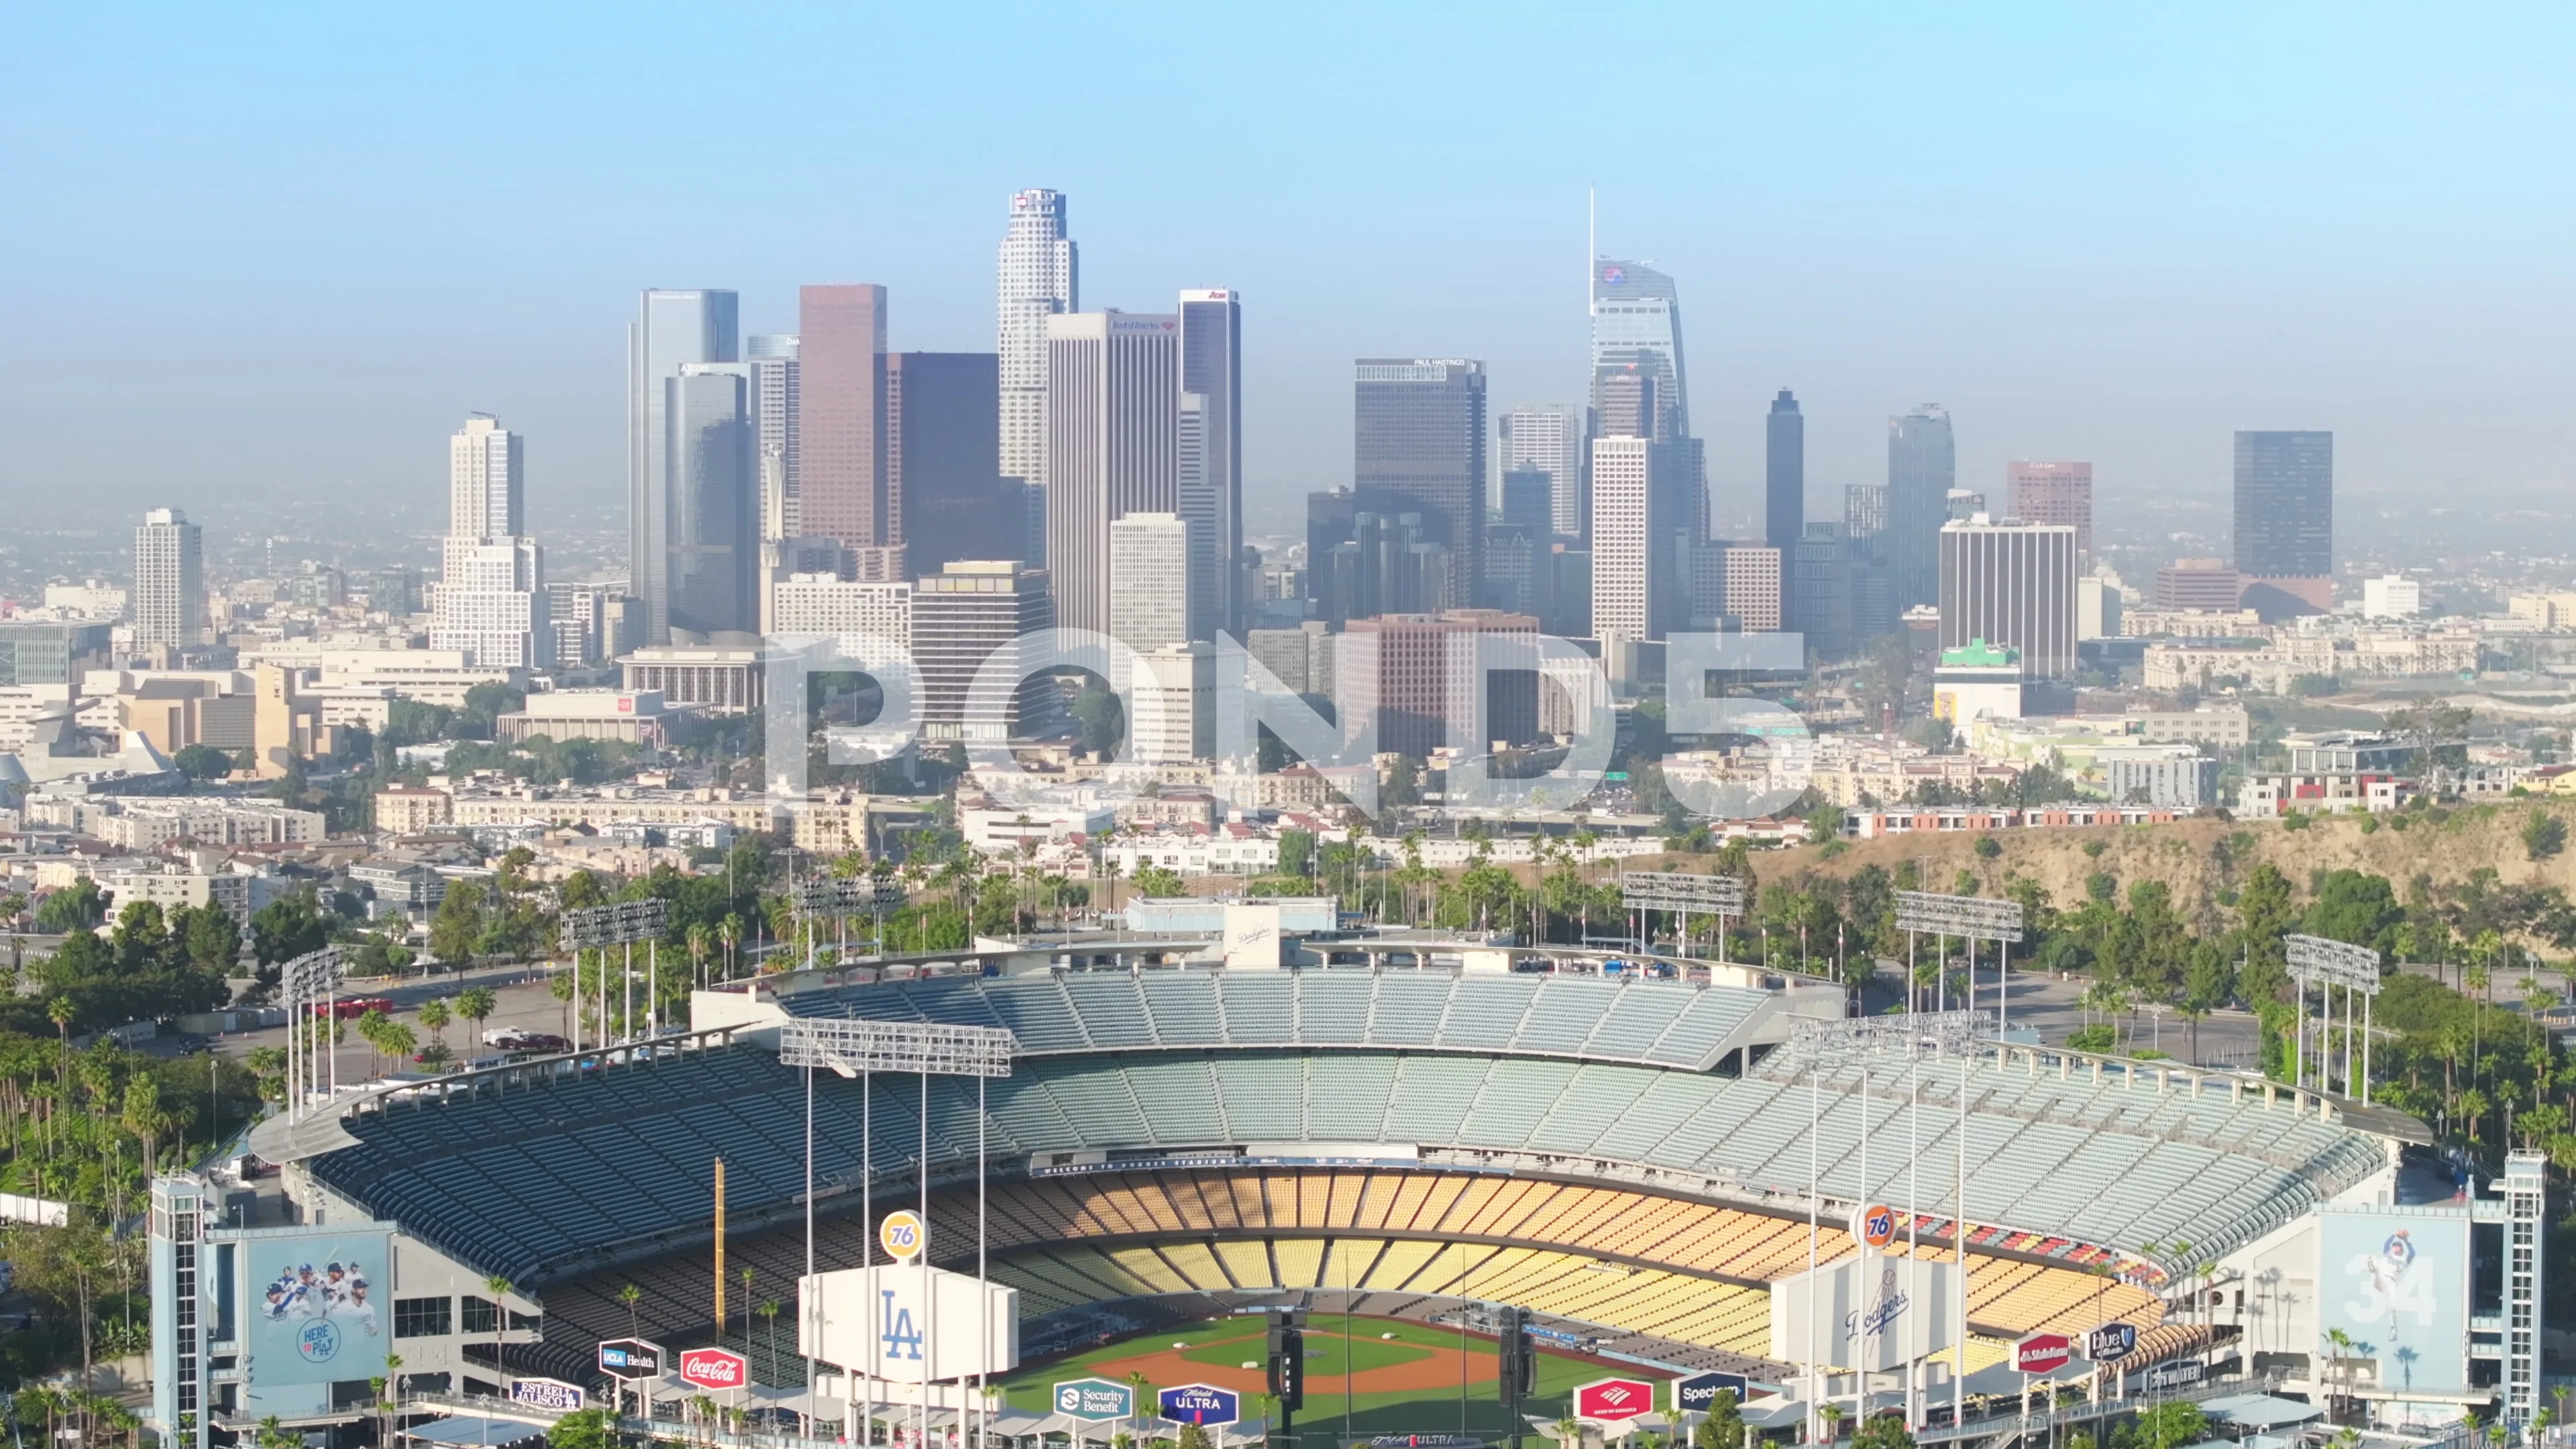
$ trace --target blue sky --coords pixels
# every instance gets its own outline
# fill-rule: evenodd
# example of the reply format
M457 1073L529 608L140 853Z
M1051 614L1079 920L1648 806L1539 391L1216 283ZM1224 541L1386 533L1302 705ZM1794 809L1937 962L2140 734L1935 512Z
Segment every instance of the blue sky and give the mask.
M9 224L0 228L0 508L35 519L71 480L88 496L206 507L322 484L434 497L456 420L484 408L528 435L537 525L609 507L622 486L622 330L639 286L735 286L750 330L790 330L799 282L885 282L901 349L990 348L993 254L1011 189L1046 184L1070 193L1088 305L1159 309L1184 285L1246 292L1247 481L1256 532L1349 472L1349 358L1385 354L1482 356L1499 405L1579 393L1584 187L1600 188L1602 248L1675 273L1720 520L1743 513L1759 469L1760 412L1781 384L1807 400L1813 495L1884 476L1884 417L1926 400L1952 408L1965 485L1998 487L2008 457L2092 458L2106 502L2221 489L2233 427L2332 427L2349 486L2441 490L2448 497L2569 482L2576 416L2568 407L2571 12L2545 7L1911 5L639 6L15 7L0 58Z

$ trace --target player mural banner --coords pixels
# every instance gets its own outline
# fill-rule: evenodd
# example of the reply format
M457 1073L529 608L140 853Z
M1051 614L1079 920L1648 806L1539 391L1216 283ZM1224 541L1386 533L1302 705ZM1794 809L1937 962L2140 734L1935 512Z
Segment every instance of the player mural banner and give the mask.
M2376 1360L2379 1388L2394 1393L2456 1394L2467 1389L2470 1220L2466 1210L2452 1207L2341 1209L2329 1205L2319 1209L2318 1331L2324 1353L2323 1335L2339 1327L2354 1341L2353 1356Z
M255 1381L263 1385L318 1384L366 1380L384 1375L391 1327L381 1285L388 1282L390 1235L384 1231L325 1229L275 1237L255 1237L244 1242L250 1298L246 1347Z

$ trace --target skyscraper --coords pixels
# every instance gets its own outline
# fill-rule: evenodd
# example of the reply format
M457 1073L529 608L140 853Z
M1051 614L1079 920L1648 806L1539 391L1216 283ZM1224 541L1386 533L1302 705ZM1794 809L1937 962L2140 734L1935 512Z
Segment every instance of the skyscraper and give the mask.
M1642 263L1604 259L1595 262L1592 281L1591 352L1596 413L1604 406L1600 391L1605 368L1637 366L1655 379L1658 422L1648 435L1664 441L1690 436L1687 418L1687 382L1676 288L1672 278Z
M1193 560L1195 639L1210 639L1216 630L1241 631L1241 589L1235 585L1243 546L1242 498L1240 293L1225 289L1197 289L1180 293L1182 391L1201 397L1199 446L1202 463L1194 496L1182 499L1182 512L1203 534L1204 557Z
M1026 189L1012 196L1009 225L999 251L997 325L999 365L1000 459L1002 476L1033 484L1042 483L1045 457L1049 351L1047 318L1079 311L1077 250L1067 233L1067 200L1061 193L1048 189Z
M2015 460L2007 464L2009 515L2025 522L2068 526L2075 529L2079 564L2091 556L2093 503L2092 465L2088 462L2054 462Z
M1593 440L1591 466L1593 505L1590 592L1593 631L1605 641L1615 637L1633 641L1659 639L1688 617L1690 547L1703 542L1686 518L1687 460L1679 446L1639 436L1605 436Z
M1172 513L1133 512L1109 524L1110 634L1140 654L1190 641L1191 608L1187 521Z
M1587 501L1583 490L1585 435L1582 409L1573 404L1551 403L1517 406L1505 414L1500 424L1503 470L1536 469L1549 478L1550 526L1555 536L1583 538L1587 525Z
M1448 549L1454 572L1437 607L1463 607L1473 597L1472 580L1478 576L1486 489L1486 379L1482 362L1462 359L1362 359L1355 366L1355 500L1359 509L1392 513L1419 512L1429 540Z
M145 649L190 647L203 642L205 620L201 529L176 509L150 509L135 535L135 585L133 599L136 644Z
M792 334L754 334L745 341L744 357L751 370L755 457L763 486L761 534L764 539L783 539L800 534L800 338Z
M1805 478L1804 459L1804 420L1797 401L1790 389L1782 388L1772 403L1766 422L1765 538L1771 547L1792 551L1804 537Z
M885 419L890 541L903 544L911 576L936 573L953 560L1019 559L1026 547L1025 485L999 474L998 358L993 353L895 353L887 355Z
M1939 595L1939 544L1941 528L1948 518L1948 494L1955 485L1955 448L1948 413L1936 404L1927 404L1906 415L1889 419L1889 518L1882 553L1892 572L1897 609L1936 603Z
M629 329L629 565L632 592L643 601L645 644L669 642L671 581L668 575L672 502L667 451L670 434L665 417L669 383L684 364L734 363L738 356L738 298L731 290L646 290L641 294L637 320Z
M832 537L854 552L892 543L887 528L885 405L887 294L882 285L810 285L800 289L798 460L800 534Z
M450 519L446 537L476 540L493 536L514 537L526 534L524 502L524 448L521 436L500 427L493 415L475 412L450 440Z
M1945 525L1940 532L1940 645L1944 650L1964 648L1974 641L2017 649L2027 680L2071 678L2077 662L2075 529L2062 525L1990 521L1982 516Z
M463 650L478 667L544 669L555 660L549 632L550 610L541 550L525 529L523 440L488 414L474 413L450 441L450 521L442 546L442 572L430 634L432 648Z
M2321 611L2332 607L2333 533L2333 452L2331 431L2240 431L2235 434L2234 475L2235 570L2247 580L2247 602L2271 615L2301 605Z
M1010 561L951 561L937 574L920 577L912 594L910 625L922 734L930 740L993 742L1028 733L1035 721L1051 712L1056 698L1053 681L1041 675L1025 679L999 709L969 698L976 674L996 655L1002 656L1001 668L1016 666L1023 637L1056 624L1045 572L1024 569Z
M685 364L665 383L669 468L665 557L659 562L667 587L664 620L665 640L673 630L703 636L724 632L753 632L759 627L758 499L751 451L750 376L744 363Z
M1102 632L1109 630L1109 525L1132 512L1177 513L1180 376L1179 318L1172 314L1127 314L1115 310L1048 317L1045 483L1049 570L1058 626Z

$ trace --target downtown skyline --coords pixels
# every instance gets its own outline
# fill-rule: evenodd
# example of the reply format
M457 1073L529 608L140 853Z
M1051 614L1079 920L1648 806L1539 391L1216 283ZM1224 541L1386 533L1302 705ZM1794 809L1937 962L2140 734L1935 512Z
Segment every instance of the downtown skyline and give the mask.
M286 486L437 487L423 456L465 410L495 411L527 434L537 530L612 504L624 471L614 323L645 285L738 288L745 333L793 332L799 283L859 277L889 286L897 347L959 352L992 346L992 198L1043 185L1073 197L1085 306L1150 310L1215 275L1246 295L1244 456L1247 533L1292 530L1296 500L1350 471L1348 363L1357 356L1471 356L1487 362L1498 403L1583 396L1583 187L1600 186L1600 252L1651 261L1689 293L1692 431L1706 440L1716 522L1758 521L1763 408L1780 386L1795 389L1809 422L1809 515L1828 517L1843 485L1875 480L1885 417L1937 399L1959 419L1960 483L1995 493L2012 458L2094 459L2105 509L2177 493L2223 504L2236 428L2332 429L2351 484L2449 490L2563 481L2571 424L2541 405L2568 286L2540 257L2564 188L2489 189L2481 178L2564 168L2535 146L2550 130L2515 55L2466 58L2290 12L2164 37L1969 18L1942 34L1857 34L1774 16L1668 17L1666 54L1635 57L1641 75L1699 66L1709 98L1655 102L1648 127L1685 160L1607 159L1551 139L1558 101L1469 137L1426 137L1328 179L1284 148L1283 117L1329 150L1364 135L1361 118L1274 94L1270 65L1224 105L1206 77L1176 78L1241 164L1220 177L1142 145L1147 108L1119 100L1052 130L1008 129L1032 99L933 103L959 124L936 145L830 155L857 120L789 102L814 124L713 179L700 204L641 224L613 199L640 175L508 74L465 116L426 79L448 45L391 20L315 39L373 63L372 102L308 76L352 107L345 136L307 131L241 148L281 166L280 195L334 203L291 229L267 224L266 203L206 189L223 171L199 149L268 114L247 101L213 118L206 138L152 153L81 138L80 117L156 78L182 99L204 84L174 77L188 29L137 40L115 85L79 65L35 77L5 104L45 139L27 184L56 201L61 223L13 243L52 285L11 303L20 325L59 344L8 360L6 418L70 417L0 468L0 500L19 501L76 467L98 493L140 507L177 489L255 495ZM490 167L525 221L507 237L427 243L405 228L425 193L335 163L356 155ZM1556 26L1432 64L1429 17L1402 17L1355 73L1445 101L1530 64ZM969 63L934 51L939 21L892 22L899 95L921 97ZM226 415L292 406L308 415L273 457L234 459L212 441ZM718 36L702 59L719 79L783 60L800 77L814 62ZM1182 51L1269 44L1280 75L1314 44L1240 23ZM1844 117L1793 93L1821 75L1880 98ZM2110 77L2049 68L2115 42L2142 62ZM596 54L620 41L540 27L527 53ZM1087 35L1033 22L1080 55L1141 31L1112 18ZM49 16L29 53L79 43L82 21ZM752 198L798 168L828 185L788 189L753 222ZM257 20L219 50L261 74ZM393 305L421 292L479 297L477 310ZM635 95L644 78L586 80L604 102ZM188 207L186 228L141 225L159 207ZM1894 111L1934 94L1951 98L1886 130ZM507 122L538 144L483 149ZM2140 124L2180 97L2180 123ZM2351 74L2384 82L2365 104ZM363 365L314 371L324 353Z

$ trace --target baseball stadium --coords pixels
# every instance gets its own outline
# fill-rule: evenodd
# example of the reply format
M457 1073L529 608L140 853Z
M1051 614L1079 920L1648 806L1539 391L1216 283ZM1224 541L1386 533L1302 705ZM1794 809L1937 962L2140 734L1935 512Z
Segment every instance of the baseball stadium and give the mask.
M2397 1113L2248 1076L1953 1034L1931 1051L1932 1017L1846 1022L1839 986L1717 963L1666 961L1661 979L1583 952L1461 948L1303 954L1309 965L1238 966L1206 942L1049 952L1020 949L781 976L697 997L693 1029L650 1046L547 1058L359 1094L262 1127L251 1147L283 1172L240 1192L191 1176L156 1183L154 1245L171 1422L221 1444L267 1415L341 1434L362 1417L348 1379L226 1358L229 1302L267 1236L382 1233L398 1396L451 1417L496 1411L523 1377L602 1391L602 1342L735 1346L773 1401L820 1417L849 1380L811 1381L796 1341L799 1278L883 1262L871 1224L892 1208L927 1206L929 1261L1015 1290L1017 1361L971 1421L1018 1440L1108 1435L1049 1414L1049 1385L1071 1378L1222 1385L1252 1401L1264 1390L1263 1316L1299 1314L1308 1347L1299 1431L1318 1443L1382 1434L1546 1432L1578 1383L1609 1373L1741 1376L1749 1426L1787 1438L1814 1429L1813 1396L1911 1416L1922 1438L2000 1436L2035 1380L2015 1346L2064 1336L2060 1381L2101 1404L2139 1393L2376 1397L2382 1423L2431 1422L2512 1393L2537 1361L2511 1310L2538 1301L2537 1268L2480 1292L2467 1263L2479 1233L2537 1233L2537 1205L2425 1187L2421 1126ZM1966 1333L1896 1365L1812 1357L1779 1329L1791 1282L1868 1251L1849 1227L1864 1206L1894 1215L1873 1240L1888 1260L1965 1265L1955 1313ZM2394 1233L2420 1247L2418 1288L2459 1346L2370 1359L2371 1341L2328 1357L2345 1244ZM823 1069L782 1060L782 1041L823 1022L1008 1032L1000 1073ZM1497 1327L1515 1309L1541 1355L1516 1425L1496 1397ZM2134 1346L2087 1361L2087 1334L2121 1324Z

